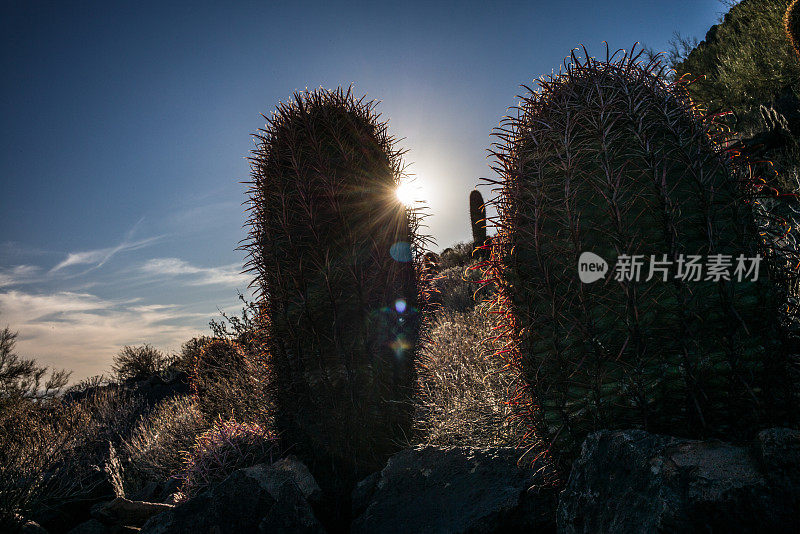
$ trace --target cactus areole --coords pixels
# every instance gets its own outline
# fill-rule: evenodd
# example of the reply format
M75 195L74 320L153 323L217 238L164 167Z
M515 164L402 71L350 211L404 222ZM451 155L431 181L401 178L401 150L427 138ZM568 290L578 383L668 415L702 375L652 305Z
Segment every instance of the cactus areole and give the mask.
M350 90L319 90L295 94L292 102L280 104L256 137L258 145L251 158L249 265L256 276L265 339L264 356L273 373L277 428L284 446L302 457L316 475L349 493L349 485L382 466L408 436L412 420L410 399L415 383L415 361L419 332L420 304L416 273L421 261L417 214L397 201L395 191L404 172L400 154L374 110L375 103L355 98Z
M539 80L539 90L523 95L515 116L506 119L497 133L496 167L501 175L496 203L499 236L494 240L490 271L500 287L498 304L508 342L502 352L521 373L523 386L515 403L528 417L538 442L566 464L575 457L586 434L601 428L637 428L690 437L720 436L749 438L756 429L791 419L788 359L780 341L779 293L766 261L755 281L679 279L679 257L725 255L770 256L754 228L751 204L743 201L745 187L713 134L712 127L696 111L681 84L666 82L659 61L639 62L638 57L619 53L602 60L577 58L573 52L572 61L561 73ZM644 268L639 279L616 279L615 268L625 255L670 262L669 271L653 276ZM577 261L586 252L609 263L607 273L599 259L589 273L594 282L581 282Z

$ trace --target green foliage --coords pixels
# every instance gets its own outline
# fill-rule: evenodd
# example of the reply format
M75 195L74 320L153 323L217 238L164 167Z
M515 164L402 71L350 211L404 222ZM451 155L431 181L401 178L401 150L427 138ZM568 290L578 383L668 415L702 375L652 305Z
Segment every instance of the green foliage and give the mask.
M406 441L412 422L413 409L409 401L415 385L415 364L423 303L417 278L422 259L423 239L418 233L417 210L404 207L394 195L403 173L401 155L375 111L375 103L354 97L350 89L330 92L322 89L295 94L291 103L280 103L259 135L252 159L251 213L248 264L257 276L266 355L275 385L276 427L287 446L302 456L323 486L330 481L347 495L353 483L381 466Z
M130 380L138 380L145 379L166 370L172 361L169 357L165 355L159 350L148 344L138 346L124 346L113 359L112 371L116 378L121 381Z
M710 124L697 115L682 85L665 83L659 63L638 64L638 55L579 60L573 53L572 63L561 73L539 80L540 89L523 96L516 116L508 118L498 132L499 148L495 155L502 174L498 206L500 235L493 247L491 271L500 288L497 304L509 342L504 348L529 388L516 400L527 407L536 434L562 462L573 459L587 433L603 428L639 428L680 436L746 438L756 429L793 420L788 357L781 343L781 292L765 274L782 283L778 262L764 262L758 282L661 280L617 281L613 276L614 262L621 254L666 257L675 262L679 256L722 254L772 257L756 236L751 209L743 200L744 185L737 181ZM578 256L588 250L610 261L612 274L592 285L578 282Z
M487 239L486 222L486 211L483 198L481 194L478 190L474 190L470 193L469 202L470 218L473 241L473 255L482 258L486 257L488 250L485 248Z
M720 23L709 30L704 40L695 47L684 60L674 65L678 75L696 79L688 88L692 98L712 111L734 111L737 119L737 128L741 133L750 134L760 127L759 104L769 105L788 93L795 96L800 95L800 62L786 37L784 26L784 17L790 0L744 0L732 7Z

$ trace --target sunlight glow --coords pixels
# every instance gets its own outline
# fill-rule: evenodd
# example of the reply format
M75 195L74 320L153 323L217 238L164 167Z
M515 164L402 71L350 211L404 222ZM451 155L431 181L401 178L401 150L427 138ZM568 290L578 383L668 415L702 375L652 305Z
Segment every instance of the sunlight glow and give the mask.
M425 200L424 191L419 180L413 177L403 178L396 190L396 196L401 203L408 207L414 207L416 204Z

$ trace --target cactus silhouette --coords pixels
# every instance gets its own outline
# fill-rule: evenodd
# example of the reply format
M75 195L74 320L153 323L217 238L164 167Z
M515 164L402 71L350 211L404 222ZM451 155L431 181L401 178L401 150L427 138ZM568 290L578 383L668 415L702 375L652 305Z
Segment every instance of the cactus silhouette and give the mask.
M481 194L478 190L474 190L470 193L469 202L471 227L473 239L473 255L482 258L488 257L488 251L485 247L487 243L486 216L486 211L483 198Z
M697 114L681 83L667 84L658 58L644 64L636 54L606 55L606 61L577 58L573 51L572 61L561 73L539 80L539 90L524 95L515 116L507 118L496 133L499 142L495 153L502 191L497 201L499 236L494 239L489 272L499 284L498 304L508 342L502 352L510 356L526 384L517 399L543 445L565 466L577 453L584 436L597 429L639 427L650 431L689 436L750 437L751 431L772 423L785 423L793 418L788 356L783 347L780 308L785 285L755 229L751 203L742 202L745 189L722 146L714 142L714 127ZM765 256L758 281L700 280L680 279L676 269L680 257L726 255L735 263L737 256L754 257ZM672 262L667 277L642 270L640 281L617 278L615 273L588 285L578 281L578 256L587 250L614 264L626 255Z
M423 305L420 278L424 237L418 233L418 209L405 208L394 195L404 171L400 153L375 111L375 104L340 88L336 91L318 90L296 93L290 103L281 103L256 137L257 146L252 155L252 184L250 190L250 235L244 247L249 253L248 267L255 273L265 342L264 355L273 374L276 426L285 447L302 457L323 487L345 499L355 481L380 468L410 435L417 351Z

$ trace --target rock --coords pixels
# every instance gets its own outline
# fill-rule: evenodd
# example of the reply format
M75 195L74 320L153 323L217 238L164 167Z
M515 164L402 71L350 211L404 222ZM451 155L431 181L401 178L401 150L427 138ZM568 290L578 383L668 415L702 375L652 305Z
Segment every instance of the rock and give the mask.
M263 464L237 470L223 481L197 496L147 521L140 531L144 534L197 534L201 532L212 532L219 534L248 532L279 533L323 533L324 529L314 515L308 499L318 498L319 488L305 466L293 459L287 458L270 465Z
M116 525L141 527L150 517L169 510L174 507L168 504L154 503L139 501L134 501L121 497L117 497L112 501L98 504L92 507L91 514L93 518L107 525Z
M581 455L574 463L566 488L561 496L557 516L559 532L563 534L604 532L627 533L668 532L757 532L800 531L800 486L797 481L800 471L798 434L794 431L772 430L760 433L755 453L745 447L719 441L698 441L651 434L638 430L602 431L589 435L583 445ZM786 477L779 476L778 469L786 473Z
M175 478L171 478L166 481L163 488L160 493L159 502L170 504L176 504L175 498L176 494L179 490L182 484L181 480Z
M313 505L319 503L322 497L322 493L321 489L312 475L306 466L294 456L290 456L281 459L273 463L271 467L276 471L269 477L272 484L279 480L281 485L290 481L297 485L306 500Z
M92 473L85 483L86 490L81 496L59 501L48 507L43 507L32 514L31 519L50 532L66 532L78 525L90 519L90 509L95 504L115 499L114 489L105 475L99 471Z
M47 530L40 525L34 521L22 519L20 529L20 534L48 534Z
M544 484L544 474L530 467L518 466L519 448L492 448L482 449L462 447L443 448L429 446L402 451L391 457L383 470L361 482L353 493L354 519L352 533L430 533L555 532L556 489Z
M82 523L77 526L68 532L68 534L110 534L110 528L94 518L90 520Z

